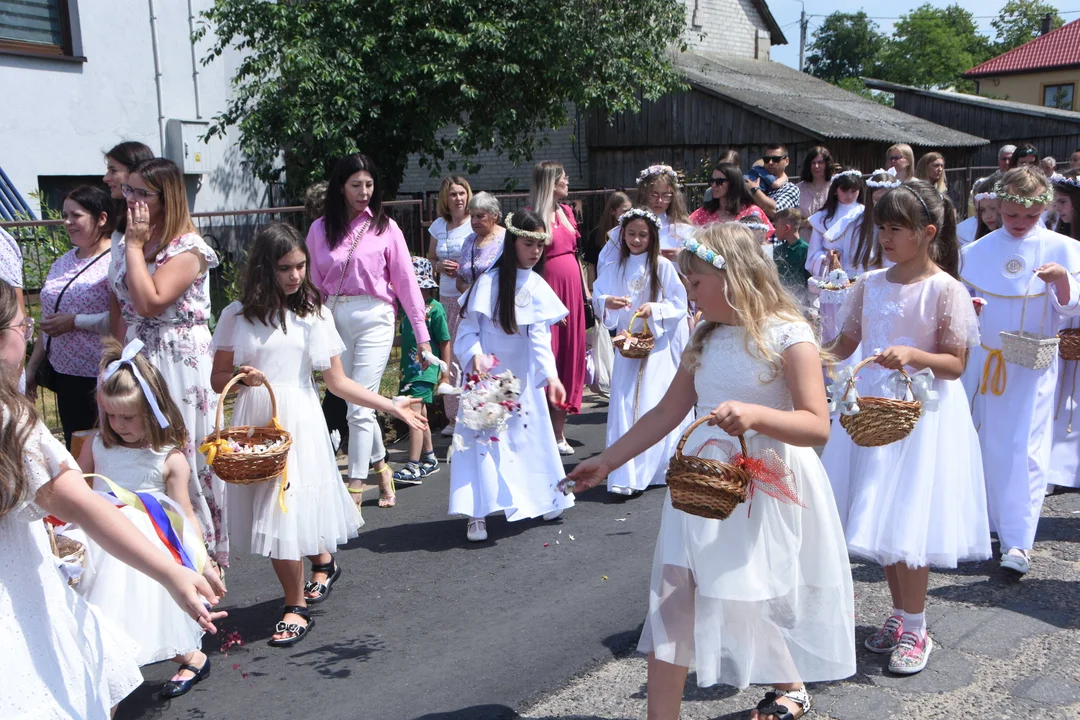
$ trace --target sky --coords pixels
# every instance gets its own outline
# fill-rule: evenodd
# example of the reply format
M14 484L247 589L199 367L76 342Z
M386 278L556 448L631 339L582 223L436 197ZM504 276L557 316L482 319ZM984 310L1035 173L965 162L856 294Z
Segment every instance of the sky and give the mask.
M855 0L805 0L805 8L810 20L807 36L807 46L811 42L814 30L826 16L835 12L852 12L865 11L870 18L882 17L875 20L881 31L890 34L896 19L921 5L926 0L892 0L888 3L869 4ZM803 4L799 0L767 0L769 7L788 41L788 45L775 45L772 49L771 59L793 67L798 67L800 31L798 23ZM958 4L976 16L976 20L982 33L993 37L994 33L990 23L1005 4L1005 0L958 0L954 2L931 0L932 5L939 7ZM1080 0L1058 0L1055 4L1064 20L1068 22L1080 18Z

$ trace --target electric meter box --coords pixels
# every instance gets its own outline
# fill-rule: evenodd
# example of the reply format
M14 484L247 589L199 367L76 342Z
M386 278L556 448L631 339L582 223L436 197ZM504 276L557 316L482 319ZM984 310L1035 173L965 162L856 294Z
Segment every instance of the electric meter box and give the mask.
M200 139L207 131L210 123L202 121L191 121L175 119L168 119L166 127L166 157L176 163L182 170L183 174L204 174L210 172L211 166L208 145Z

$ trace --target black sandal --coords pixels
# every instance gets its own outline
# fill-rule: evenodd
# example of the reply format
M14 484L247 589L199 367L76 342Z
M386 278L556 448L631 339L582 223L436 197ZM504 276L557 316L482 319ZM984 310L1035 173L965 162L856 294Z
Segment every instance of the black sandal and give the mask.
M332 556L330 562L322 564L311 564L311 573L324 573L328 575L326 583L321 583L313 580L305 584L304 588L305 598L306 602L310 605L320 603L326 599L330 593L334 584L339 578L342 571ZM314 597L307 597L313 593L319 593Z
M275 633L293 633L293 637L278 640L271 638L267 644L272 647L283 648L291 647L303 640L316 622L311 617L307 607L285 605L283 609L283 614L296 614L305 620L306 624L302 625L295 623L287 623L283 620L278 622L275 627Z
M773 690L766 693L763 699L757 704L756 709L759 714L759 718L764 715L772 715L778 720L796 720L796 716L792 714L791 708L778 703L777 700L782 697L792 700L798 704L801 710L799 720L807 715L813 708L812 696L808 693L804 687L797 690L782 692Z

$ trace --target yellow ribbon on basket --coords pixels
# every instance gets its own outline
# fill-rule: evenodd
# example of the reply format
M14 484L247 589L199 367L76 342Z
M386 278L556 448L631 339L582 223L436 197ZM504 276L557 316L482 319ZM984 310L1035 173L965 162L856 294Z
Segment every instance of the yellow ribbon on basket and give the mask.
M287 471L287 463L283 470L279 488L278 503L283 513L288 513L285 497L285 492L288 486ZM275 429L284 432L284 429L279 422L278 417L272 418L272 424Z
M1004 392L1007 381L1007 373L1006 362L1000 349L992 349L983 344L981 345L988 353L984 368L980 389L980 393L985 395L988 389L994 396L1001 396Z
M211 467L218 454L234 452L226 440L219 438L206 443L199 447L199 452L206 455L206 462ZM287 475L287 464L286 468L283 472L279 488L278 501L279 506L284 513L288 512L285 496L285 492L288 484ZM271 421L272 426L277 430L285 432L279 421L275 416Z

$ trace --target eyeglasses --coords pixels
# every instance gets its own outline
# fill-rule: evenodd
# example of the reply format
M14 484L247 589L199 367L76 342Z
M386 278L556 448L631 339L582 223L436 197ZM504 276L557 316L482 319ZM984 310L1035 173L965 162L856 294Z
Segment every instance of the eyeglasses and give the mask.
M26 317L22 323L7 326L3 328L0 328L0 330L15 329L22 329L24 340L28 342L32 340L34 336L35 326L34 318Z
M649 195L650 200L656 201L660 200L667 201L671 201L675 195L669 192L661 194L654 192L650 192Z
M778 163L782 161L788 157L787 155L781 155L779 156L767 156L763 157L763 163Z
M121 184L121 191L124 197L129 199L134 197L140 200L145 200L152 196L156 196L161 194L160 192L147 190L140 188L134 188L127 184Z
M711 184L715 186L721 186L727 183L728 181L726 177L720 177L711 179Z

